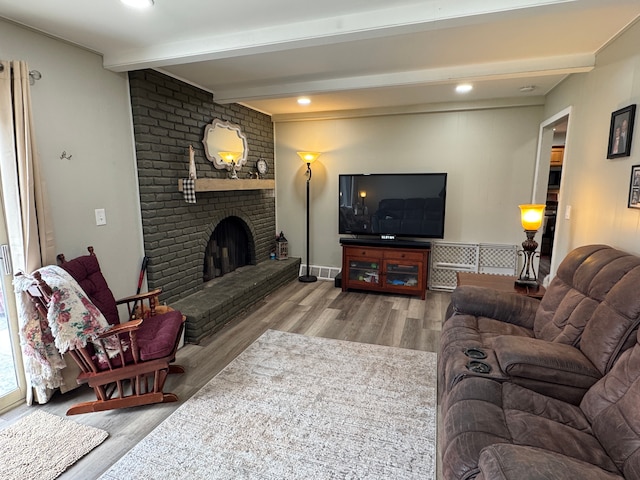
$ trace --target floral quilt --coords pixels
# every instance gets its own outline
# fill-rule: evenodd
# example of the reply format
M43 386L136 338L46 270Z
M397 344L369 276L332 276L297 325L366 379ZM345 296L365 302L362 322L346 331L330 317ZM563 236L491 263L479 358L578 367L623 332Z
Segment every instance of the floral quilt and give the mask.
M47 318L42 317L30 300L26 291L35 281L33 277L26 275L19 275L13 281L18 300L21 345L26 367L33 387L42 392L47 388L57 388L63 384L60 372L66 365L62 356L68 350L84 346L98 335L109 329L110 325L73 278L62 268L55 266L47 266L37 270L53 291L52 299L49 305Z

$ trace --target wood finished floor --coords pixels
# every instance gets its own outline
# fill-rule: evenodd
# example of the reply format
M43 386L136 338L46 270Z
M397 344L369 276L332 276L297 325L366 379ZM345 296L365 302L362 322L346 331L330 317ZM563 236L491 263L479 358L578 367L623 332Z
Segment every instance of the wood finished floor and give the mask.
M196 392L266 330L271 329L314 336L434 352L438 352L441 322L450 297L449 293L428 291L425 302L415 297L357 292L342 292L333 286L333 282L323 281L307 284L294 281L274 293L198 345L186 345L178 351L176 363L185 366L186 374L172 375L167 381L165 390L178 394L180 402L68 417L76 422L101 428L109 432L109 438L58 478L65 480L88 480L96 478L166 418L184 401ZM62 416L71 404L94 399L92 390L83 386L63 395L58 394L46 405L20 406L0 416L0 427L38 409Z

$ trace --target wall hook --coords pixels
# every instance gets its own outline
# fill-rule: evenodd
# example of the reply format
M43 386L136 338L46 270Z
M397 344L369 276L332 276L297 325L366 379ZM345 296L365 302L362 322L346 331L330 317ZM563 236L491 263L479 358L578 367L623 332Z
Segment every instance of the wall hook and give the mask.
M34 85L35 83L35 81L39 80L42 78L42 74L39 71L35 70L31 70L30 72L29 70L29 81L30 85Z
M72 156L73 155L67 155L67 152L65 151L63 151L60 157L60 159L64 159L71 160Z

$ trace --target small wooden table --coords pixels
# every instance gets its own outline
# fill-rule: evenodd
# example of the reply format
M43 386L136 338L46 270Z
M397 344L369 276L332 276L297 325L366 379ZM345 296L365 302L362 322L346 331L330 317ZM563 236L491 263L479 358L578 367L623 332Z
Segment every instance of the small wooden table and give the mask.
M499 291L512 292L535 298L542 298L546 290L542 285L537 288L517 286L515 284L516 277L512 276L491 274L487 274L463 272L457 272L457 285L460 286L466 285L492 288Z

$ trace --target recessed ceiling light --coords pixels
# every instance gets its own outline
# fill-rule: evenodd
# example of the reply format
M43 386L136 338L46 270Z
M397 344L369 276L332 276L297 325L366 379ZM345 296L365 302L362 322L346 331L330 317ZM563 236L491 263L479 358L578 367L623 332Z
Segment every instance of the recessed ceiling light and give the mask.
M309 105L311 102L312 101L308 98L304 97L297 99L297 103L300 105Z
M473 88L474 87L470 84L461 84L457 86L456 87L456 92L459 93L466 93L470 92Z
M141 9L150 7L154 5L154 0L121 0L122 3L128 6Z

